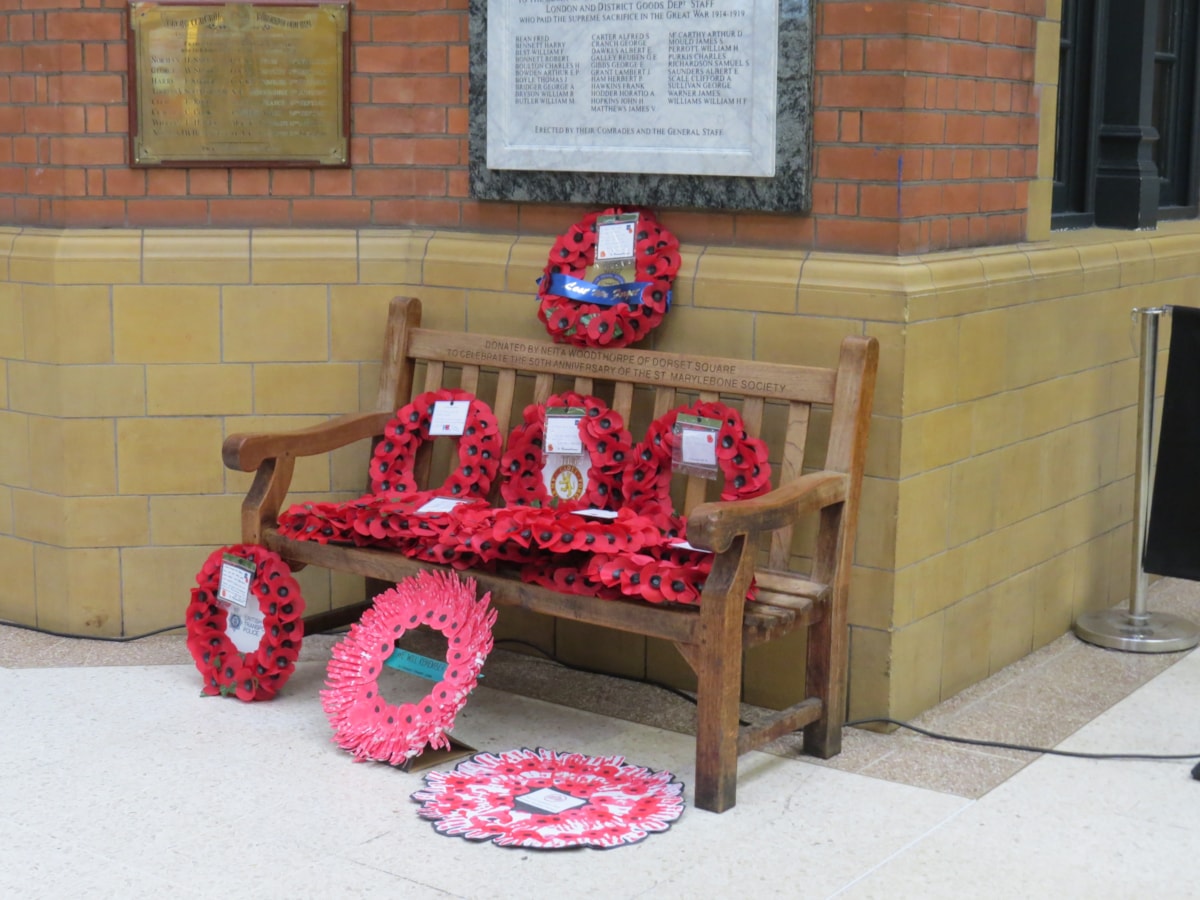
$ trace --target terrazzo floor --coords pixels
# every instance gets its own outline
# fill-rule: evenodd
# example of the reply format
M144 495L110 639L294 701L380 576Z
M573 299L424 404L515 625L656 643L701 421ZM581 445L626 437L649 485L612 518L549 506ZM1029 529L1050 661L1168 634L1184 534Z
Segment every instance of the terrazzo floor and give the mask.
M802 757L788 737L740 760L738 806L720 816L689 807L669 831L617 850L536 851L500 848L437 835L408 798L424 777L376 764L356 765L333 744L317 695L334 636L307 637L297 673L277 699L264 705L200 697L197 674L177 633L124 644L57 638L0 626L0 898L183 897L235 893L241 897L694 898L738 896L900 898L1179 898L1200 897L1200 784L1189 776L1195 761L1097 761L945 743L907 732L847 731L844 753L829 762ZM1142 655L1101 650L1066 636L913 720L922 727L959 736L1081 751L1200 755L1200 654ZM693 781L692 706L655 688L571 671L528 656L497 649L489 660L483 682L457 720L455 735L485 751L531 746L624 756L632 763L671 771L688 786ZM1149 607L1200 621L1200 584L1163 580L1152 586Z

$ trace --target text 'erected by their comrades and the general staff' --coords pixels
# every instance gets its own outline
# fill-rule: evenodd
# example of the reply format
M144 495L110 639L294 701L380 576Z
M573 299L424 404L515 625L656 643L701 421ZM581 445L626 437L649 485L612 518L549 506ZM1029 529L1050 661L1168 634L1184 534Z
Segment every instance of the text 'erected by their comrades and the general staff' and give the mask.
M760 394L767 396L786 394L788 385L745 375L737 361L715 361L639 351L594 349L532 343L506 338L486 339L482 347L450 348L446 354L449 360L466 363L489 364L520 369L542 369L564 372L570 371L618 379L634 379L644 383L662 382L719 390L723 388Z

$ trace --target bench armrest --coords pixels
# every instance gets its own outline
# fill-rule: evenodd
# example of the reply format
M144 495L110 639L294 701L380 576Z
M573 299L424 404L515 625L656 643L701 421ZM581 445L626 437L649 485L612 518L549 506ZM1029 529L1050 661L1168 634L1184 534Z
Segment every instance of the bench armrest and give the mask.
M268 433L233 434L226 438L222 447L222 458L228 468L241 471L256 471L265 460L274 458L310 456L331 451L363 439L381 434L393 413L384 411L344 415L305 429L290 432Z
M688 518L686 535L690 544L719 553L727 550L737 535L770 532L794 523L799 515L845 501L849 476L841 472L823 471L804 475L773 491L751 499L705 503L697 506Z

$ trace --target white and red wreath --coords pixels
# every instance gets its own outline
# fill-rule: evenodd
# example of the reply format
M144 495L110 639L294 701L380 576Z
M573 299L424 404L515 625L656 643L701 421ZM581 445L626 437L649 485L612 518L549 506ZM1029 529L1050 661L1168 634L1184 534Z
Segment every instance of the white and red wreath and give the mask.
M638 843L653 833L666 831L683 812L682 786L671 773L627 764L622 756L597 756L524 748L498 754L482 753L462 762L452 771L426 773L426 787L411 797L422 804L417 814L431 821L437 832L474 841L491 841L497 845L547 849L586 847L607 849Z

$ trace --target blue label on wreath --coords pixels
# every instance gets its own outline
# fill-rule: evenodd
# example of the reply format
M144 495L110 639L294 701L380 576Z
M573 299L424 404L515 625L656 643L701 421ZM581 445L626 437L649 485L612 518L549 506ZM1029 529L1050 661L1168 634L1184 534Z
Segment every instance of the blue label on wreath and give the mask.
M446 662L422 656L397 647L383 663L388 667L436 682L443 679L447 666Z
M643 291L650 286L650 282L634 282L610 285L599 285L581 278L554 272L551 276L550 292L561 297L602 306L612 306L622 303L632 307L640 304Z

